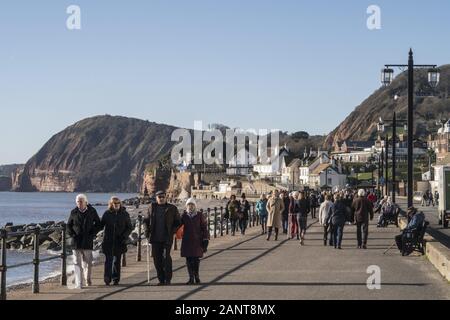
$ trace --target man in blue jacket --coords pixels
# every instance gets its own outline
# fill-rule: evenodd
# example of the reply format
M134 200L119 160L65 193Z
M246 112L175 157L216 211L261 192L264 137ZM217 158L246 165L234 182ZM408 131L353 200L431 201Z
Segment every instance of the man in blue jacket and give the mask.
M407 213L410 220L406 228L404 229L402 234L396 236L395 239L397 246L400 251L402 251L403 243L403 235L405 232L409 232L413 230L416 230L421 227L425 219L423 212L418 212L416 208L412 207L411 207L409 208L408 209L408 213Z

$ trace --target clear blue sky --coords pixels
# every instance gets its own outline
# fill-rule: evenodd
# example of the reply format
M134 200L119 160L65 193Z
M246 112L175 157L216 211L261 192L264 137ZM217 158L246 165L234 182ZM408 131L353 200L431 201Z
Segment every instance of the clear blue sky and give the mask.
M41 0L37 1L5 0L0 2L0 105L1 115L0 138L0 164L26 161L54 134L82 118L102 114L123 115L185 127L192 127L194 120L203 120L205 124L215 122L242 128L276 128L291 132L305 130L312 134L325 134L332 130L365 98L379 87L379 72L384 63L406 63L409 47L414 47L417 63L450 64L450 18L450 2L446 0L417 1L405 0L331 0L297 1L285 0L182 0L162 1ZM82 30L70 31L66 28L66 7L74 3L81 7ZM382 30L371 31L366 28L367 8L371 3L381 7Z

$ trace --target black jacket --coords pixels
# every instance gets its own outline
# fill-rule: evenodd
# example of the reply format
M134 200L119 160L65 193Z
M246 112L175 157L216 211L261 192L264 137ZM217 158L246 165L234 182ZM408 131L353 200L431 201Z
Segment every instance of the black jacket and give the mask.
M121 207L119 211L109 210L105 211L103 215L101 220L101 224L104 229L104 236L102 245L103 253L110 255L115 255L117 256L127 251L127 242L128 238L132 231L132 225L130 217L128 213L124 207Z
M173 240L173 236L181 224L181 218L179 213L177 207L171 204L167 204L167 208L165 212L165 224L167 232L168 238L165 244L171 244ZM154 229L155 225L154 220L157 205L156 203L152 203L149 208L147 217L144 219L145 233L146 237L150 240L150 243L154 243L154 240L152 236L154 233Z
M96 235L101 229L101 222L99 217L95 208L90 205L87 206L87 211L83 213L79 211L78 207L72 210L69 217L67 225L67 233L69 237L73 238L73 249L78 250L93 250L93 241Z
M310 211L310 203L308 199L304 198L298 201L298 208L296 208L297 212L303 217L307 217L307 216Z
M244 203L240 202L240 212L241 212L243 216L242 219L244 220L248 220L249 218L250 205L247 199L246 201L245 199Z

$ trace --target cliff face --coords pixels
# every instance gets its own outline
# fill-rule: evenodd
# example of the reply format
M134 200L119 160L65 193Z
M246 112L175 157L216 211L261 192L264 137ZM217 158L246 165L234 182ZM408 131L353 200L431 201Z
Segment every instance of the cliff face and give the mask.
M353 140L363 140L374 139L377 134L377 123L380 116L385 120L392 119L393 111L397 111L397 118L402 119L407 119L407 74L402 72L393 82L390 86L381 88L374 93L363 102L334 130L328 135L324 143L324 147L331 147L336 141ZM423 139L430 133L437 130L435 122L441 118L450 118L450 101L449 97L450 87L450 65L441 66L441 81L434 93L434 96L418 96L415 98L414 113L414 129L417 136ZM427 83L427 70L419 70L415 72L415 92L426 92L431 90ZM401 96L397 101L393 100L395 95Z
M98 116L78 122L52 137L25 165L22 169L18 169L13 175L13 191L53 191L76 192L80 191L99 192L138 192L142 185L145 166L156 161L163 156L169 153L174 143L171 140L171 135L175 127L153 123L146 121L124 117Z
M2 177L4 176L0 177L0 191L10 191L12 187L12 182L10 177Z

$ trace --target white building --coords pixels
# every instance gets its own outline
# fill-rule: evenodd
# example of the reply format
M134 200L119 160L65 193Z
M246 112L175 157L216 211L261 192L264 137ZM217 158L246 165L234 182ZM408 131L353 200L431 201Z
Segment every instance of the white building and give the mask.
M329 187L333 189L337 187L340 188L345 188L347 181L347 176L341 172L340 173L339 167L330 163L326 163L320 165L311 172L310 177L310 187L314 188Z
M300 172L299 183L302 185L311 185L310 177L312 172L318 167L322 164L326 164L331 163L331 159L327 152L323 151L320 151L317 158L315 158L312 162L304 161L303 165L299 167L299 174Z
M289 149L285 146L279 150L276 148L274 152L280 155L274 159L270 159L270 163L262 163L258 157L258 163L253 166L253 172L257 173L259 178L272 178L281 179L282 173L287 168L286 159L289 155ZM270 156L270 154L267 155Z

